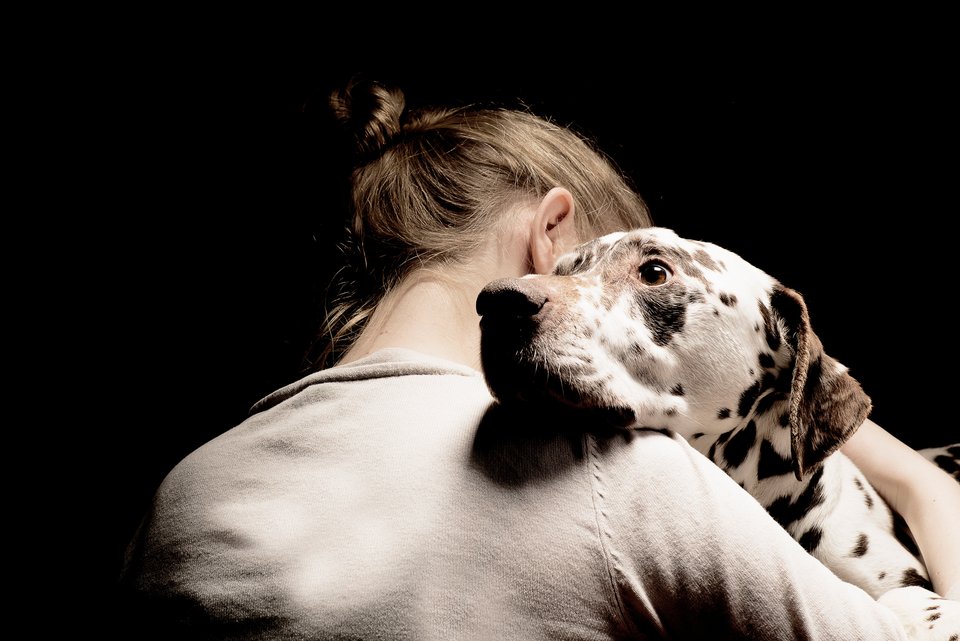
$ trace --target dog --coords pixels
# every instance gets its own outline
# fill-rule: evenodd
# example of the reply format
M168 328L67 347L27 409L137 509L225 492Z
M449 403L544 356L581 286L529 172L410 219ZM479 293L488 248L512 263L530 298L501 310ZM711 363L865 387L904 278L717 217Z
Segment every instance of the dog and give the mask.
M843 365L827 354L812 328L804 297L734 253L713 244L683 238L666 228L646 228L610 234L586 243L559 259L552 274L498 280L486 285L476 301L481 327L481 362L489 389L500 402L553 403L588 411L623 429L651 428L679 434L737 481L810 553L846 581L859 586L875 598L887 595L893 607L923 618L915 626L926 631L935 602L926 568L908 536L897 536L899 519L848 457L837 450L870 414L871 400ZM957 462L960 446L926 451L925 455L959 479Z

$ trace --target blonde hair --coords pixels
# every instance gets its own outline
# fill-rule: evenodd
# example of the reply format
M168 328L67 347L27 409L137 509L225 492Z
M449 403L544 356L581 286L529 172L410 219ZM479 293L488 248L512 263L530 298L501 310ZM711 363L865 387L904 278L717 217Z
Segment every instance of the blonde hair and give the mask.
M552 187L563 186L573 194L579 235L586 239L613 231L651 225L646 204L612 163L583 136L524 110L487 107L434 108L407 112L404 95L399 89L357 79L331 95L330 102L335 118L351 132L358 158L352 176L352 211L346 239L342 246L344 266L333 281L335 296L316 344L324 344L323 354L312 362L315 367L331 365L349 348L384 295L404 279L414 267L455 263L469 259L502 222L502 215L516 204L542 198Z

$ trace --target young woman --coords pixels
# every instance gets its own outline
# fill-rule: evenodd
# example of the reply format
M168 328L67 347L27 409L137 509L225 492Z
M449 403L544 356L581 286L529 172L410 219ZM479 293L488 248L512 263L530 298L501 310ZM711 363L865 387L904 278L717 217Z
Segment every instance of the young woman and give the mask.
M681 441L656 433L612 434L553 415L519 415L492 405L479 365L479 330L474 299L485 284L497 278L550 271L557 257L585 238L651 223L644 203L602 155L574 133L523 111L488 109L437 109L408 114L401 92L371 83L354 83L331 99L337 115L355 133L359 158L353 181L352 245L339 304L328 320L329 366L270 395L256 405L249 419L191 454L166 478L131 549L123 581L140 632L211 638L411 639L834 638L900 639L904 633L894 615L859 589L841 581L807 553L725 474ZM944 592L956 584L957 545L933 527L928 504L916 500L915 488L878 459L904 459L930 482L953 481L872 424L851 442L850 455L907 516Z

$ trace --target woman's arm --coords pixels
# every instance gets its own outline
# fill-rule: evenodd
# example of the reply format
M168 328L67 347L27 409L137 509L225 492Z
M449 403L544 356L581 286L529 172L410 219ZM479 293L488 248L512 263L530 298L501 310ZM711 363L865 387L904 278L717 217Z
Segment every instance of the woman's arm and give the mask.
M921 455L868 419L842 447L842 452L854 462L884 499L905 519L917 543L929 572L935 591L947 598L960 601L960 536L960 484Z

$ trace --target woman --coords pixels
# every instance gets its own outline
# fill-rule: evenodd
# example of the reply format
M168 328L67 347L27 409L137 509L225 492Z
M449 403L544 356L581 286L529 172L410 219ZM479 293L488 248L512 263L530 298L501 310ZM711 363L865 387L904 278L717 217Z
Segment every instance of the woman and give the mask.
M327 323L329 366L272 394L257 404L248 420L189 455L166 478L132 547L124 579L137 620L149 632L235 638L587 639L602 638L902 638L897 618L857 588L842 582L806 553L737 484L681 441L656 433L611 434L595 426L572 425L565 416L521 414L493 405L479 368L479 326L474 304L481 287L496 278L550 270L558 256L592 235L651 224L646 207L603 156L571 132L524 112L481 109L440 109L406 114L402 93L371 83L353 83L331 100L337 116L355 132L359 158L353 182L352 246L340 299ZM941 573L934 577L941 589L951 589L956 549L944 544L906 484L904 510ZM850 450L884 492L895 492L901 481L878 473L873 448L877 441L893 456L909 458L906 448L872 425Z

